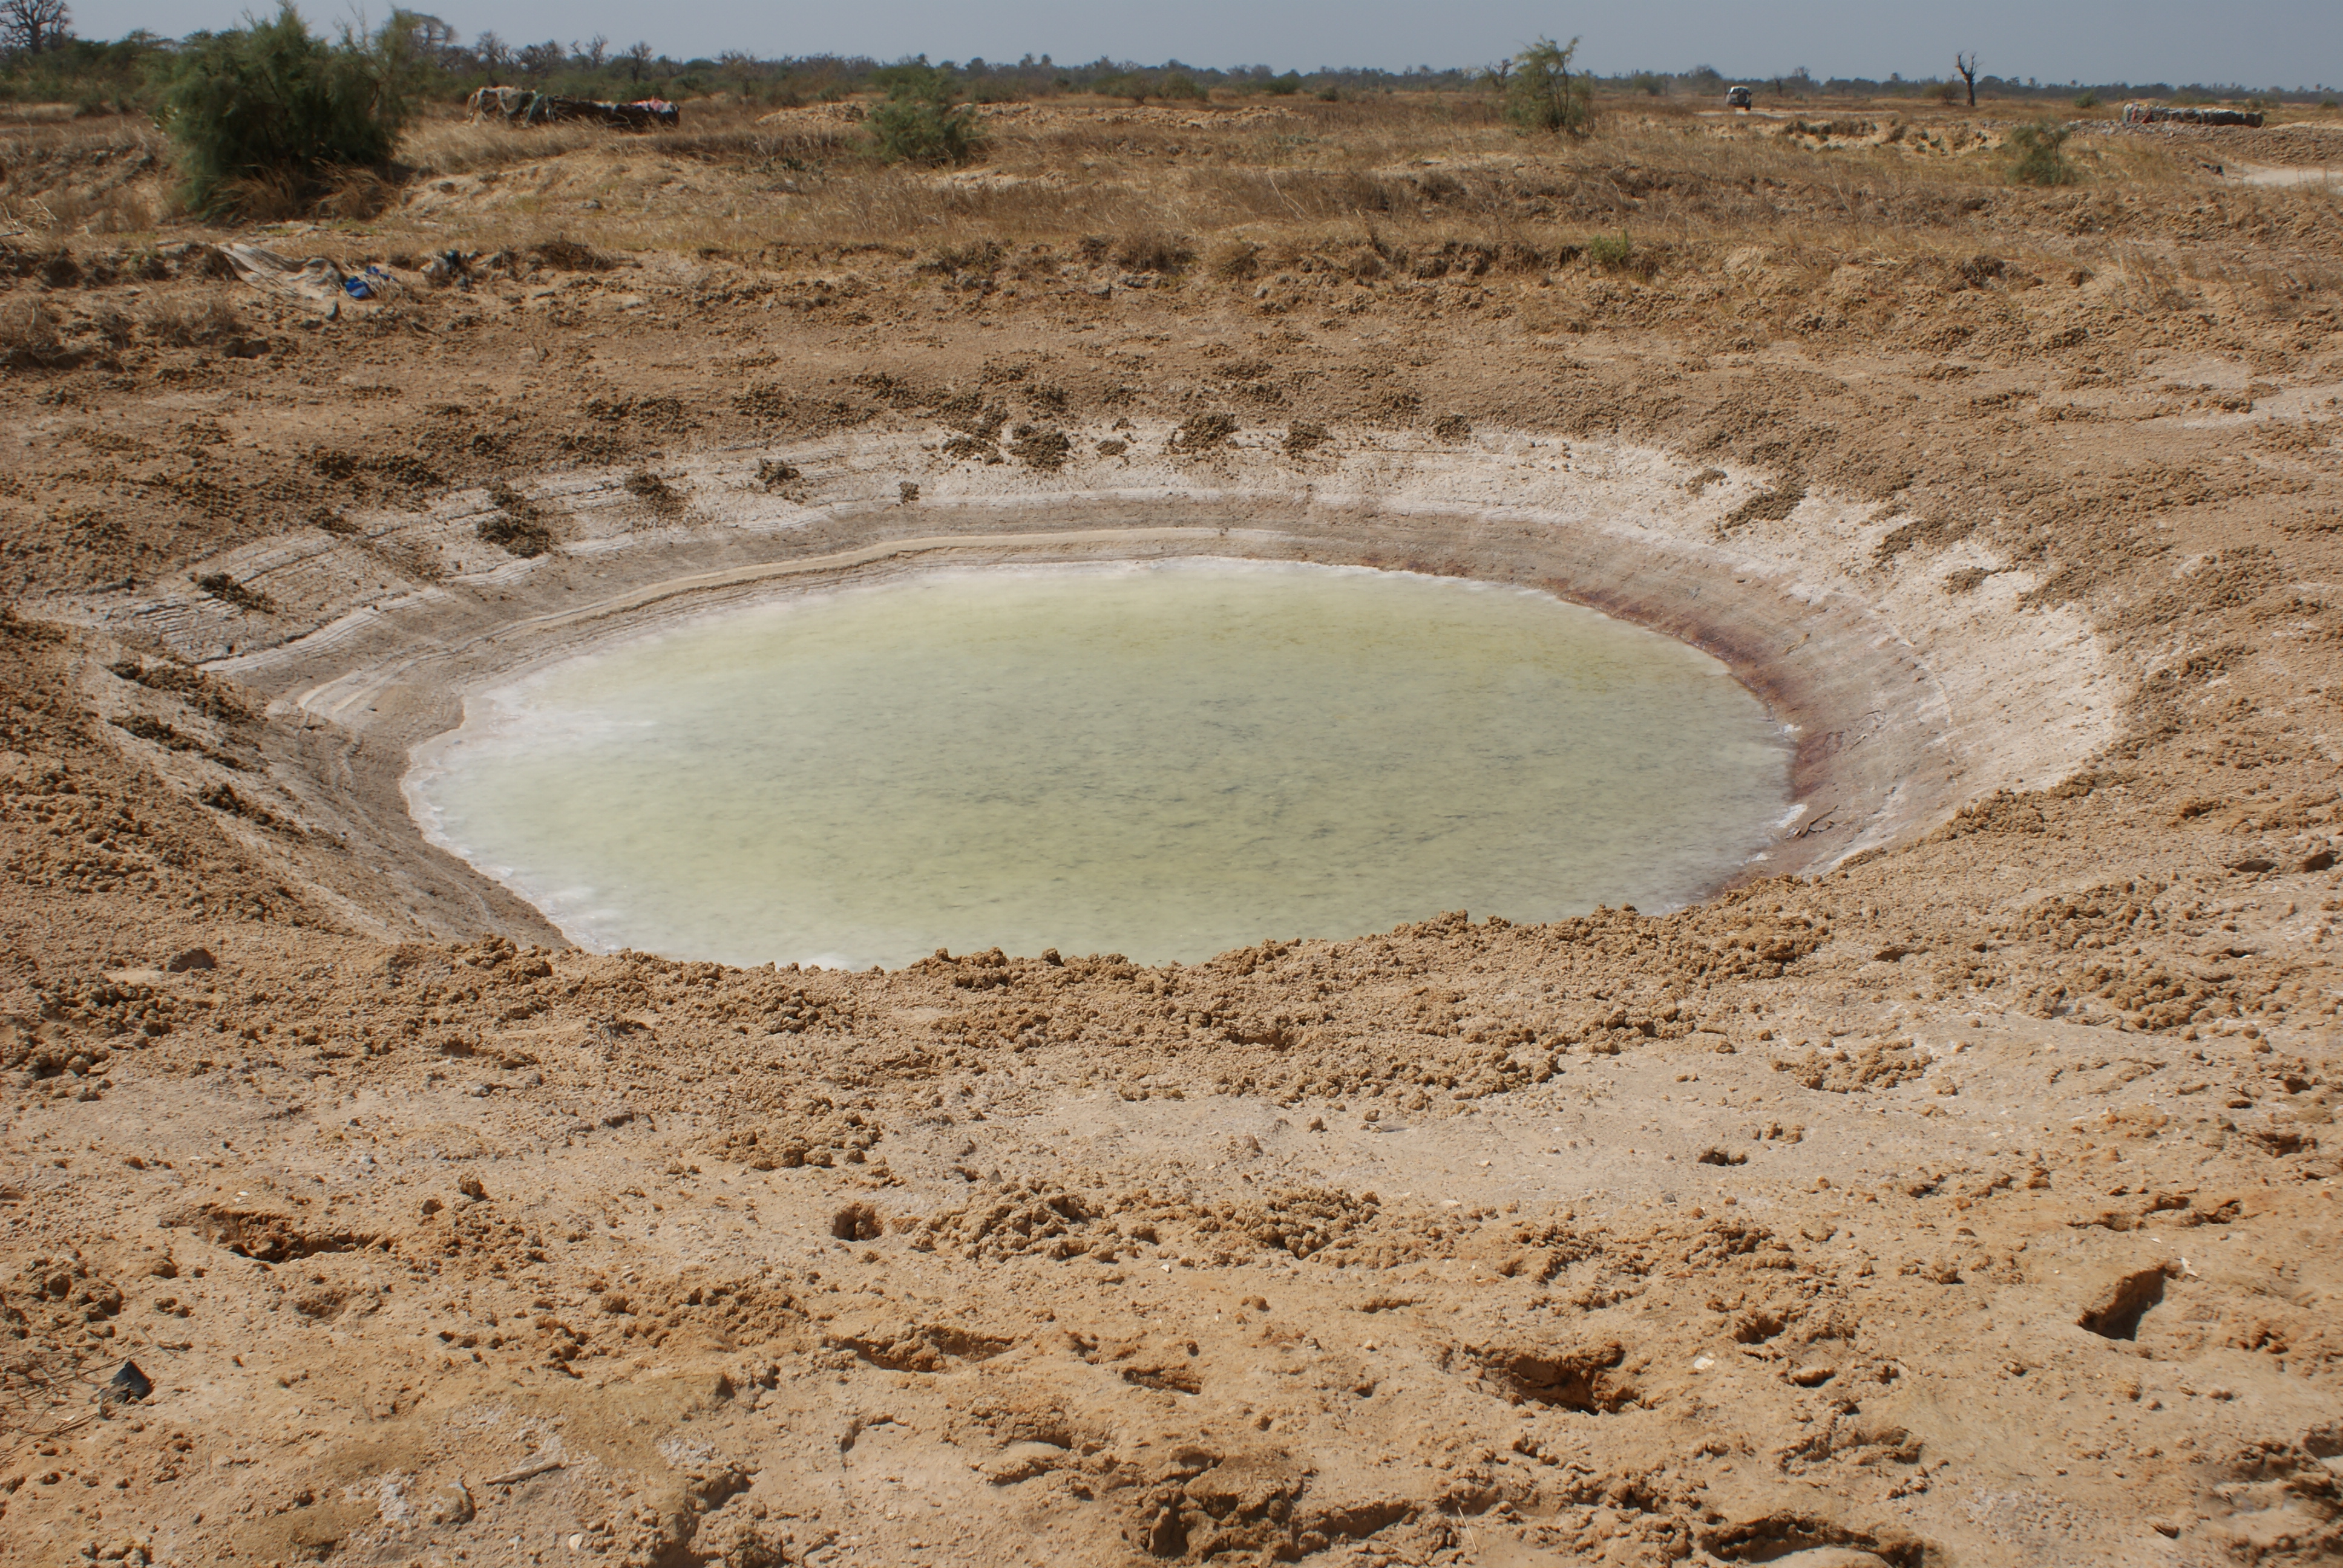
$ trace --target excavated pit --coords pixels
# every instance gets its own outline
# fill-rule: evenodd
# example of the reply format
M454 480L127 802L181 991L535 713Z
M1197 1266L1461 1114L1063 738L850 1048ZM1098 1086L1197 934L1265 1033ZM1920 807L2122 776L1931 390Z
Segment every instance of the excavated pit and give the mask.
M250 841L339 897L351 918L387 934L561 940L536 909L423 839L400 790L414 749L461 723L466 698L532 669L676 620L814 588L884 583L941 566L1032 566L1192 557L1386 568L1534 587L1665 634L1722 660L1792 735L1791 813L1755 866L1766 874L1818 870L1933 829L1968 799L2061 779L2113 733L2102 647L2074 611L2028 605L2029 576L1962 546L1945 553L1946 578L1912 582L1888 568L1914 519L1644 449L1512 433L1427 450L1390 434L1339 432L1332 457L1232 443L1202 459L1169 450L1165 431L1113 432L1134 455L1053 472L950 463L912 435L860 434L821 444L709 454L644 474L567 474L490 496L462 492L429 513L370 517L360 534L297 532L200 564L193 578L226 577L239 594L191 589L95 617L266 695L280 723L267 787L237 779L240 800L304 829L298 841L249 828ZM518 497L557 542L545 553L517 558L495 543ZM200 770L200 760L157 748L158 770ZM1758 511L1782 518L1756 540L1740 524Z

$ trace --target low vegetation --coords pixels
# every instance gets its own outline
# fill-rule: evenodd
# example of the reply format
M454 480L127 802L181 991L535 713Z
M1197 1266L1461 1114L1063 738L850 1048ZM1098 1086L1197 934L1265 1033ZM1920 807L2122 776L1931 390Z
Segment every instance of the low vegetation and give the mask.
M360 170L387 162L412 110L396 51L405 32L395 24L370 42L346 35L338 44L316 37L289 3L273 19L218 34L200 35L168 62L158 116L177 147L182 198L192 210L210 216L242 216L257 207L276 207L344 185Z
M959 166L970 161L982 143L974 110L960 101L960 83L950 73L922 65L896 67L885 82L888 97L870 112L869 125L872 148L884 162Z
M2019 185L2047 186L2075 184L2081 176L2064 151L2072 133L2070 127L2049 120L2018 126L2010 132L2006 143L2015 155L2010 176Z
M1574 73L1571 68L1579 40L1575 37L1565 46L1543 36L1513 57L1512 71L1503 77L1502 100L1505 119L1521 131L1584 137L1594 127L1594 102L1591 78L1584 73Z

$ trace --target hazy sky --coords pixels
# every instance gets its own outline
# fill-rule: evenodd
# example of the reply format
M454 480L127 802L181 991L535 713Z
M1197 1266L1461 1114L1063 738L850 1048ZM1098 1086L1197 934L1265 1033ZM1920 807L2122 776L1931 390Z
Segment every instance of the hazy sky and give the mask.
M1511 0L892 0L846 5L639 5L615 0L423 0L413 8L437 11L467 39L490 28L512 44L604 34L619 45L641 38L679 59L736 47L761 55L826 53L1012 60L1028 52L1077 63L1105 55L1151 63L1172 57L1208 66L1262 63L1275 66L1477 65L1511 52L1536 34L1584 36L1582 60L1598 71L1686 69L1706 62L1729 74L1767 75L1805 65L1816 75L1949 75L1955 50L1976 50L1984 71L2046 80L2233 82L2262 86L2343 82L2343 2L2329 0L1975 0L1961 5L1875 0L1654 0L1566 9ZM252 0L75 0L76 31L98 38L141 27L169 35L235 25ZM349 15L350 0L311 0L302 8L315 25ZM377 19L391 7L369 0Z

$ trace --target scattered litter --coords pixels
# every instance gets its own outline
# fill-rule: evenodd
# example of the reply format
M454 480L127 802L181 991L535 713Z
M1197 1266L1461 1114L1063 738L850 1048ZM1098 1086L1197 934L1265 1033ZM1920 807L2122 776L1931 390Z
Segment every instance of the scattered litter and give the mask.
M379 299L387 296L397 286L390 274L378 265L368 265L362 273L345 276L343 283L344 290L353 298L360 300Z
M509 86L488 86L476 90L467 101L471 119L500 118L514 126L536 126L577 121L595 122L618 129L642 131L657 128L672 128L679 123L679 110L671 101L655 98L622 103L568 97Z
M330 259L317 256L299 263L255 245L230 243L218 247L238 277L249 285L287 297L330 318L337 316L345 292L345 276Z
M2121 123L2127 126L2167 123L2209 126L2238 126L2259 129L2265 123L2265 116L2258 112L2133 102L2125 104L2121 112Z
M471 264L478 257L452 248L437 255L424 266L422 276L428 286L435 287L445 287L459 284L468 286Z

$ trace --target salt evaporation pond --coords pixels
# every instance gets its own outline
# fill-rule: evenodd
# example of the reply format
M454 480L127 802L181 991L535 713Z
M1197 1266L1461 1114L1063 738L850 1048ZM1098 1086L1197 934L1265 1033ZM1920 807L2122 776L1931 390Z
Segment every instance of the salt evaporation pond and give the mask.
M472 698L462 727L418 751L408 796L431 838L520 893L582 946L729 961L900 966L940 947L1190 961L1267 937L1353 937L1459 909L1529 922L1625 903L1651 912L1698 898L1760 855L1788 805L1789 738L1722 664L1678 642L1534 590L1373 570L1194 559L1101 567L950 570L727 609L568 659Z

